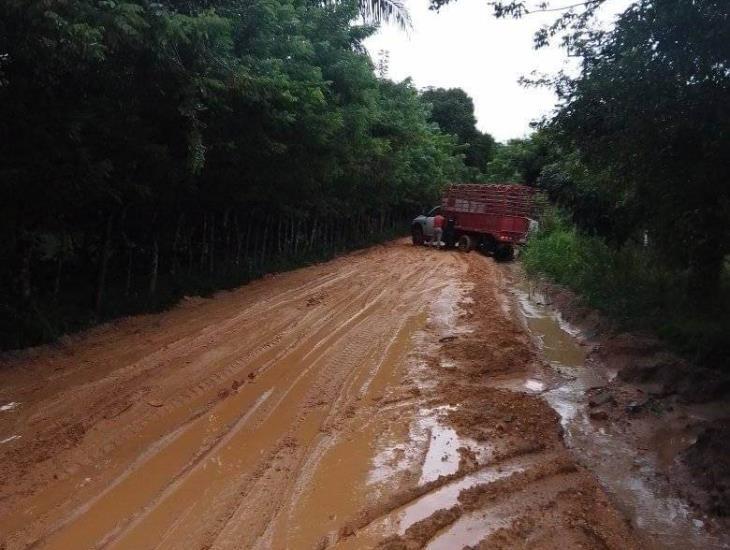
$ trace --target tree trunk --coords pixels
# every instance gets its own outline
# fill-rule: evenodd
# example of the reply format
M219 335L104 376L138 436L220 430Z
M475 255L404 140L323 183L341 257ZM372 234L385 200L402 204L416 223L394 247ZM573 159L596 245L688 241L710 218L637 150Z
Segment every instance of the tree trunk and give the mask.
M246 236L244 248L244 252L246 255L247 260L247 264L249 264L248 260L250 257L249 250L250 252L250 239L253 228L253 223L252 218L249 213L248 217L247 224Z
M255 233L253 241L253 245L250 251L249 259L249 263L252 270L258 269L259 248L261 240L262 224L258 222L254 224Z
M188 268L188 276L192 275L193 265L194 261L193 260L193 229L188 233L187 244Z
M207 213L204 213L203 218L203 222L201 236L201 245L199 267L202 274L204 268L208 234L207 223Z
M266 254L267 246L267 240L270 221L270 217L268 214L265 223L262 242L260 260L260 270L263 272L265 269Z
M215 245L215 214L213 214L210 227L210 234L209 257L209 273L212 275L214 272L214 267Z
M108 214L107 221L99 266L97 282L95 300L95 310L97 315L100 314L103 303L104 294L111 246L111 239L113 223L113 214Z
M151 264L150 279L148 291L149 297L153 296L156 292L157 282L158 277L159 259L159 247L158 238L156 234L155 236L153 246L152 260Z
M57 259L56 272L54 281L53 296L54 302L57 302L60 291L62 273L63 263L63 252L60 252Z
M240 260L242 244L242 240L238 221L238 214L236 213L234 217L234 227L236 243L236 249L234 259L234 264L237 270L240 264Z
M317 219L316 215L313 219L313 220L310 238L309 238L308 242L307 251L311 252L312 248L313 248L316 236L317 230Z
M223 217L222 229L225 235L223 247L224 254L223 255L222 261L224 265L230 263L230 250L231 232L229 228L229 223L230 209L228 208L224 210Z
M172 258L170 270L170 273L174 276L176 273L178 265L178 249L183 220L184 220L184 213L180 212L177 222L174 236L172 244Z
M32 293L31 284L31 268L32 248L32 244L28 242L23 253L19 279L20 279L20 285L21 295L25 301L30 299Z
M129 296L131 291L132 272L133 262L133 248L130 246L128 249L128 255L126 272L125 291L125 296Z
M294 256L297 257L299 256L299 238L302 232L302 219L297 217L297 227L294 231Z

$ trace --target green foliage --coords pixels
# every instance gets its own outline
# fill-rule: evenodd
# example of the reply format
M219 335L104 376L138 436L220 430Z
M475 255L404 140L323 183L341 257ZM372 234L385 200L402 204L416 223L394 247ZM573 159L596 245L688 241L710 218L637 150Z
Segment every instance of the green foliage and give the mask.
M451 89L435 88L428 88L422 94L423 99L431 105L430 120L436 123L443 132L455 136L458 143L465 146L465 162L468 166L473 167L472 176L479 178L480 173L486 169L488 163L493 156L496 146L495 140L490 134L480 132L476 127L476 120L473 101L462 89L456 88Z
M0 347L20 347L113 315L157 307L188 293L242 282L269 270L314 260L391 235L423 205L432 204L444 183L459 178L465 168L456 142L428 122L428 108L410 82L394 83L376 78L361 41L374 29L355 25L359 5L350 2L326 4L283 0L169 0L161 3L78 0L0 1L0 140L9 146L0 148Z
M499 146L484 175L487 181L518 180L539 187L567 213L530 244L524 259L531 272L541 271L584 294L589 302L627 324L653 328L678 346L719 365L729 357L730 327L727 281L730 252L730 55L730 14L727 0L635 0L618 18L613 30L597 30L593 24L604 0L569 3L546 0L489 0L496 17L518 18L540 11L555 12L554 22L539 30L534 39L537 47L544 46L551 38L560 37L568 53L583 60L578 76L561 75L526 84L552 84L561 100L556 113L533 137ZM432 8L438 9L452 0L431 0Z
M538 131L531 138L510 140L505 144L498 144L495 149L495 153L485 170L485 180L489 182L518 182L530 185L536 185L539 176L544 166L560 157L560 152L557 148L552 137Z
M727 1L722 0L638 0L620 17L613 32L590 34L575 44L576 51L583 57L583 68L579 78L562 81L560 91L565 100L554 122L555 127L579 150L581 160L590 171L607 175L603 182L610 195L624 201L637 215L633 219L648 230L662 261L691 271L695 290L710 297L718 283L724 258L730 251L730 187L727 182L730 165L730 30Z
M730 357L730 280L724 280L721 291L714 296L718 307L710 311L689 297L684 291L688 284L688 274L674 270L659 262L650 248L633 243L627 243L619 247L609 244L600 237L585 234L572 225L567 214L553 208L547 208L541 221L541 231L530 240L521 257L528 274L535 277L545 275L550 279L577 292L589 306L599 309L624 328L655 331L676 349L708 365L722 367ZM726 269L725 278L730 279L730 274Z

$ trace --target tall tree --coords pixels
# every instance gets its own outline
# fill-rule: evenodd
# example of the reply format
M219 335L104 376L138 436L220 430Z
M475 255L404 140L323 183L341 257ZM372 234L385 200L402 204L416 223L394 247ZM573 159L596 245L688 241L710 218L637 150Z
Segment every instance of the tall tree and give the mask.
M185 293L236 284L266 272L335 253L390 234L421 205L432 203L441 185L460 176L465 167L455 141L428 121L428 107L409 81L397 84L377 78L361 43L375 28L361 24L358 2L316 3L287 0L192 0L101 2L95 0L8 0L0 3L0 140L9 147L0 147L0 348L31 344L96 320L164 305Z
M487 164L494 154L495 142L491 135L479 131L476 126L476 120L473 100L464 90L457 88L448 89L440 88L427 88L422 95L423 99L432 105L431 120L439 125L440 129L445 132L454 135L459 143L466 145L465 158L466 164L474 167L481 171L485 169Z
M610 173L605 182L635 206L668 261L690 268L693 288L707 296L718 283L725 255L730 252L730 188L726 179L730 171L730 10L724 0L639 0L620 16L614 31L592 34L575 44L583 59L582 73L574 80L561 79L559 89L565 102L554 123L575 145L589 168Z

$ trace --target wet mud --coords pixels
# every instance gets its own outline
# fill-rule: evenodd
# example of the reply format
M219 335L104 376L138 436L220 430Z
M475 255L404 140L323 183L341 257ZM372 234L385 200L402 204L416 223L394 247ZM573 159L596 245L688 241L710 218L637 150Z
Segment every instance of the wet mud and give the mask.
M665 526L652 517L667 501L647 499L642 489L610 482L625 471L614 465L604 471L599 463L606 452L626 453L591 416L587 403L608 374L585 368L587 349L569 326L516 287L504 269L485 256L429 250L398 241L304 269L271 277L209 299L191 299L167 313L125 319L46 347L2 359L0 397L0 548L236 549L241 548L637 548L663 541L650 533ZM581 457L581 447L595 449L595 462Z
M581 463L593 473L648 546L656 548L683 549L728 548L730 544L726 528L692 505L679 488L684 483L694 483L685 472L677 472L678 460L697 440L700 424L687 421L689 416L707 419L724 414L716 402L703 406L684 407L676 403L667 410L654 409L653 414L641 417L637 413L652 400L646 397L653 388L625 385L618 376L621 371L615 362L601 361L600 345L596 338L587 338L580 329L566 321L558 310L550 305L551 300L523 277L517 268L507 268L505 273L514 283L511 289L517 311L550 368L544 373L551 383L527 380L525 390L539 392L560 415L567 444Z

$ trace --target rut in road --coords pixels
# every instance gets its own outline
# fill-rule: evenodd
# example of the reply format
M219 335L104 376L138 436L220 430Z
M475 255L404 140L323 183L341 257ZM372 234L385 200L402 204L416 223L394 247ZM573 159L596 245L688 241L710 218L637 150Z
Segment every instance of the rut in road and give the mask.
M0 446L0 541L8 548L263 548L460 546L496 535L512 541L509 529L531 531L554 543L556 535L580 545L587 540L609 547L631 547L634 539L590 475L576 466L561 443L556 415L541 400L489 386L493 378L512 374L536 358L528 340L500 302L500 278L487 258L415 248L399 242L348 255L332 262L268 278L208 300L194 299L166 313L122 320L48 347L3 360L5 380L0 397L22 405L0 418L0 437L21 436ZM486 521L504 528L496 534L484 530Z

